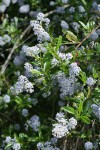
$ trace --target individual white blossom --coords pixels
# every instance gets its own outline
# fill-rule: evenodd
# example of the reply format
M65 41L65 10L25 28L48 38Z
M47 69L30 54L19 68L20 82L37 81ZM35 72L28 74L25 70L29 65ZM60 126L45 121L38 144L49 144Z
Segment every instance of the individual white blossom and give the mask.
M86 82L88 86L90 86L94 85L96 81L91 77L88 77Z
M84 145L85 150L92 150L93 148L93 143L91 142L86 142Z
M26 4L27 5L22 5L19 9L20 14L21 13L25 13L25 14L29 12L30 10L30 5Z
M10 96L9 95L5 95L3 98L3 100L5 103L9 103L10 101Z

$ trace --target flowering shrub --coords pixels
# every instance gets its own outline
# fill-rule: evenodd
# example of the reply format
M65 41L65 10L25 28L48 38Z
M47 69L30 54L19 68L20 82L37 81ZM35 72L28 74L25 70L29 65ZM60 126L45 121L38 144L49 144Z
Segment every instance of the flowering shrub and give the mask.
M0 3L0 66L1 69L0 74L0 150L52 150L93 150L91 149L100 150L100 99L100 32L100 4L99 0L93 0L89 1L83 0L57 0L53 1L47 0L2 0Z

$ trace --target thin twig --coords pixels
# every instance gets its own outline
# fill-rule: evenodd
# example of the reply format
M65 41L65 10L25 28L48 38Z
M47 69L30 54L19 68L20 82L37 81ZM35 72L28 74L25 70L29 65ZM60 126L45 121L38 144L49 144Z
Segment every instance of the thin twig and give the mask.
M9 120L9 121L14 122L13 120L8 117L3 113L0 113L0 115L4 117Z
M63 150L67 150L67 146L66 148L67 143L67 139L65 139L63 147Z
M78 150L77 149L79 142L80 138L79 135L76 141L75 148L74 150ZM81 131L83 132L84 130L84 124Z
M57 10L51 10L51 11L45 14L44 16L47 17L52 14L57 12L55 11ZM70 6L69 4L65 5L64 4L63 8L66 8Z
M85 42L90 35L96 30L100 27L100 23L99 25L86 36L76 47L76 49L80 47L83 43L84 42Z
M31 28L30 24L23 32L19 38L17 40L15 44L7 58L7 59L2 67L1 72L1 74L4 74L7 67L11 58L13 53L14 53L15 49L17 48L19 43L26 34L28 31L29 33L29 31Z

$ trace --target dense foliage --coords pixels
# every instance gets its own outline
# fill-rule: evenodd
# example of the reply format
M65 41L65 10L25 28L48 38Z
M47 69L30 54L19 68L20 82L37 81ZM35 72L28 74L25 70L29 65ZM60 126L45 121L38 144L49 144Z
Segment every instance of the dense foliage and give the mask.
M0 3L0 78L0 150L68 150L100 150L100 0L57 0L53 1L47 0L1 0Z

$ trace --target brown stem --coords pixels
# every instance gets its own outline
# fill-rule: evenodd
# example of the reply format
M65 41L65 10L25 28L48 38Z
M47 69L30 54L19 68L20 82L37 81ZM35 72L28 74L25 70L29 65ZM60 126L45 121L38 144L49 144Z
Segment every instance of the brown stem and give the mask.
M85 42L88 37L96 30L100 27L100 23L99 25L86 36L76 47L76 49L80 47L83 43L84 42Z

